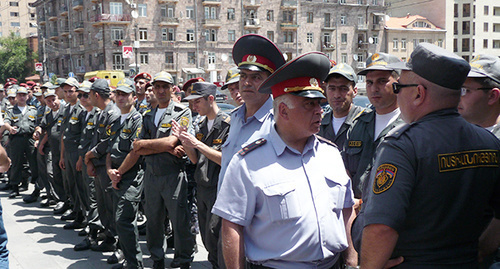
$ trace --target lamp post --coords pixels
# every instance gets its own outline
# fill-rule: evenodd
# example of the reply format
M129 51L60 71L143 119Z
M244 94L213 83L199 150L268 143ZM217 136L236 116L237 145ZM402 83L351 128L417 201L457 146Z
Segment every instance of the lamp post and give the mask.
M135 30L135 35L134 50L136 69L136 74L138 74L140 73L139 69L138 58L138 52L137 54L138 48L138 42L137 35L138 25L136 22L134 26Z

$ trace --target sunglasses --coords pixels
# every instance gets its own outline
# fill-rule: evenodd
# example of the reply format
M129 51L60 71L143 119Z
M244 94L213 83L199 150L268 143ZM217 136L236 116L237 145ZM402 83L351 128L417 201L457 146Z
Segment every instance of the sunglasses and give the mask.
M84 94L80 93L76 96L79 98L79 99L83 97L84 98L88 98L89 96L89 94L87 93L82 93Z
M402 88L409 87L415 87L420 85L418 84L401 84L397 82L394 82L392 85L393 91L396 95L397 94L400 92Z

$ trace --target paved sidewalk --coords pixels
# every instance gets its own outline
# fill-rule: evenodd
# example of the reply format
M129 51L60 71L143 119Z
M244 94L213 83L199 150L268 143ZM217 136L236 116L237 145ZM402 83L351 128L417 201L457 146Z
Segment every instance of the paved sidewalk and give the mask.
M107 264L105 259L113 253L101 253L89 251L74 252L73 246L82 241L84 237L79 237L76 231L62 229L66 221L61 221L59 216L53 216L53 208L39 208L39 202L28 204L23 203L22 198L8 199L8 192L0 192L0 197L3 208L3 217L8 236L8 243L10 268L14 269L23 268L70 268L74 269L111 268L111 265ZM207 253L198 234L197 239L198 250L191 268L198 269L212 268L207 260ZM146 246L145 236L141 236L140 241L146 268L151 268L152 264ZM165 262L168 267L173 257L173 249L168 249ZM20 195L23 197L31 193L33 187L30 183L30 189Z

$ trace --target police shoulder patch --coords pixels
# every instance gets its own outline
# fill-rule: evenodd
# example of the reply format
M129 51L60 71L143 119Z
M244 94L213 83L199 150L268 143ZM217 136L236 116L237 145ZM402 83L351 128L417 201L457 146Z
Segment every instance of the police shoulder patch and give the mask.
M189 125L189 121L188 117L181 117L179 121L180 126L183 127L188 127Z
M204 135L201 133L197 133L196 136L197 139L201 141Z
M373 193L375 194L379 194L384 192L390 188L393 185L397 171L397 167L391 164L383 164L378 167L376 171L375 178L373 186Z
M263 145L267 142L267 140L263 138L261 138L249 144L240 150L239 149L238 153L240 156L244 156L248 153L259 147Z

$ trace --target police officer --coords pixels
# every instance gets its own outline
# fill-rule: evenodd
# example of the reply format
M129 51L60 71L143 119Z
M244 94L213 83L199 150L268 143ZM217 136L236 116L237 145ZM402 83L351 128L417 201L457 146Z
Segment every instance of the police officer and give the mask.
M470 61L471 70L462 88L462 94L461 101L458 106L459 113L469 122L483 127L494 133L498 137L500 137L500 125L497 124L500 122L500 60L496 56L480 54Z
M146 225L147 232L146 237L148 248L154 261L153 268L164 268L164 251L163 247L164 237L164 223L167 210L173 226L175 241L175 247L174 258L169 267L189 268L194 250L194 236L190 230L189 220L190 216L187 204L187 179L184 165L185 161L181 158L184 154L177 138L171 134L172 120L177 121L191 132L191 111L186 107L171 100L171 93L173 86L173 78L168 72L159 72L153 78L154 93L159 103L158 107L145 114L141 134L141 140L137 140L132 144L136 154L145 156L146 169L144 182Z
M73 208L61 216L61 220L75 220L65 225L63 229L79 229L85 227L84 221L86 213L88 210L88 199L82 196L87 195L84 179L83 181L81 171L77 171L76 165L79 158L78 151L79 142L83 126L84 107L79 103L77 90L80 84L75 78L71 77L60 85L63 90L68 105L65 107L62 125L61 156L60 161L60 166L64 171L65 180L68 187L68 192Z
M231 159L245 144L254 141L270 131L273 122L272 99L269 93L262 93L258 92L258 88L263 81L276 70L285 63L285 61L281 52L274 43L262 36L253 34L243 36L237 40L233 47L233 58L240 71L239 87L241 96L245 103L231 112L231 127L228 138L222 147L222 151L221 170L219 178L219 186L224 178L225 170Z
M110 134L112 137L109 145L107 161L107 172L112 182L114 195L113 199L116 227L120 247L124 254L125 262L113 268L143 268L142 255L141 249L139 243L139 234L137 226L137 215L143 189L143 181L144 171L140 169L140 155L135 154L132 150L132 144L134 140L138 138L142 127L142 116L134 107L135 88L133 80L128 79L124 79L117 84L116 93L116 104L121 112L120 121L116 121L110 128Z
M93 105L102 110L97 117L95 133L89 150L85 155L84 161L87 166L87 171L90 176L95 176L96 197L99 216L102 224L105 228L106 239L100 244L96 246L91 246L91 250L104 252L107 251L114 251L116 248L116 240L114 237L116 233L113 215L113 193L106 190L111 186L111 182L107 174L106 167L106 158L110 137L108 131L113 123L120 119L120 111L113 102L109 99L110 95L110 88L108 82L104 79L96 79L90 89L89 97Z
M86 154L90 149L90 144L91 144L96 126L97 117L100 110L99 108L93 106L89 97L91 87L92 83L88 81L84 81L77 90L78 92L80 103L85 109L84 114L83 128L78 149L79 158L77 162L77 171L81 171L82 177L86 184L88 195L81 195L87 198L89 206L86 218L88 226L87 228L80 231L79 235L88 236L81 242L73 247L75 251L87 250L93 245L97 244L97 235L99 230L105 230L100 221L97 206L95 184L95 176L90 176L87 172L87 166L83 160Z
M228 89L229 92L232 99L236 106L241 106L244 102L239 91L239 86L240 72L238 68L239 67L232 67L234 68L229 69L227 73L225 82L221 89L222 90Z
M313 135L320 130L322 111L320 100L325 98L320 83L328 74L330 62L326 55L316 52L312 52L300 56L281 67L260 86L259 91L266 93L273 92L275 124L268 134L249 144L233 157L228 167L212 212L223 218L222 227L223 248L225 261L228 268L245 268L245 255L248 268L342 268L343 264L337 264L342 252L348 248L347 231L347 220L351 214L354 201L349 178L345 171L340 154L333 143Z
M348 129L352 126L354 121L365 109L353 104L353 100L357 93L356 83L357 77L352 67L343 63L341 63L331 68L325 81L326 85L326 96L331 110L323 116L320 132L317 134L335 143L340 148L342 148L345 142Z
M219 253L217 245L219 236L220 224L220 220L217 216L212 215L211 211L216 199L218 180L220 169L220 163L222 155L220 151L221 146L228 137L230 117L218 108L215 98L217 88L215 84L204 82L198 82L193 84L193 88L190 96L186 97L187 100L193 103L193 109L197 111L200 116L204 116L202 120L195 128L195 137L185 131L177 135L190 159L196 166L194 177L196 181L197 189L196 197L199 222L203 242L208 252L208 259L213 268L219 268L219 262L222 261L222 253Z
M457 106L460 100L460 90L470 69L469 64L460 57L432 44L420 43L413 52L409 61L405 66L397 83L392 86L397 95L402 117L407 124L393 130L380 145L376 155L367 190L363 194L363 211L355 222L353 229L363 229L361 252L361 268L383 268L390 258L404 257L401 268L477 268L477 250L478 238L482 230L482 217L488 203L494 207L496 221L500 216L500 142L493 134L482 128L468 123L457 113Z
M394 69L388 66L388 64L401 62L397 57L383 53L375 53L367 60L366 64L367 68L359 72L358 75L366 75L366 87L367 95L373 107L373 111L366 111L358 117L355 123L347 133L347 137L342 154L344 162L353 183L354 194L356 199L361 198L362 185L370 170L372 161L376 148L386 134L393 128L403 121L399 118L400 112L397 102L397 96L392 91L392 83L396 81L399 75ZM357 199L357 206L361 202Z
M135 103L135 107L138 112L142 115L148 108L148 103L146 99L146 86L151 80L151 75L145 72L143 72L138 74L134 77L135 89L137 99Z
M12 170L10 178L10 184L12 188L9 198L16 198L19 194L19 184L21 181L24 160L28 160L33 182L36 182L38 176L38 172L36 160L35 146L35 142L32 137L36 126L36 120L37 112L35 107L27 106L26 102L28 97L26 88L20 86L17 90L16 96L17 104L11 108L7 110L5 121L6 128L9 132L10 156L12 160Z

